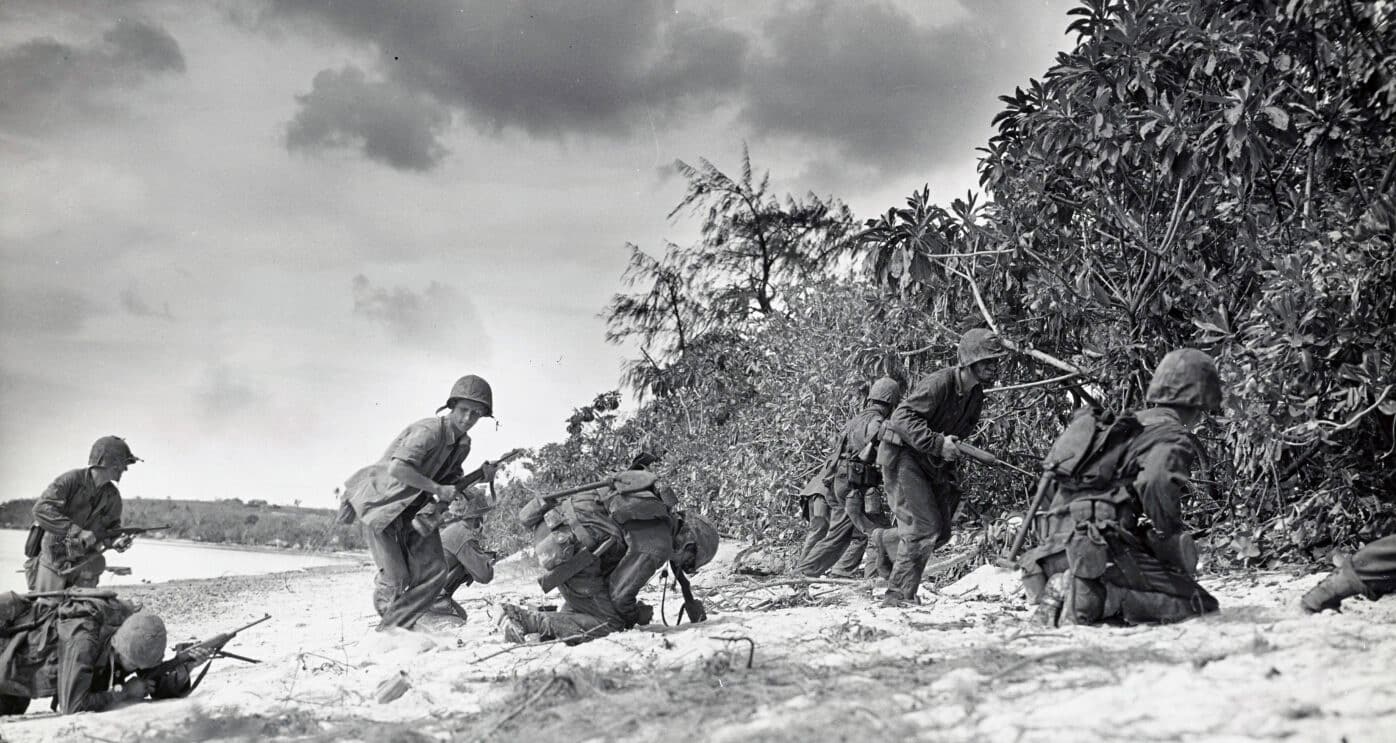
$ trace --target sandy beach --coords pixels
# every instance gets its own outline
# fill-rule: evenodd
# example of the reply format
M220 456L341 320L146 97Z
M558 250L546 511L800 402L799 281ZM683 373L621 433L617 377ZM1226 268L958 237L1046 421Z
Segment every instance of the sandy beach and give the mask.
M223 631L270 613L273 619L239 636L229 649L265 661L257 666L220 660L192 697L66 717L36 714L0 725L5 741L393 740L649 740L676 735L712 741L898 738L960 741L1227 740L1382 741L1396 739L1396 602L1352 601L1342 614L1302 615L1294 602L1318 577L1266 572L1207 580L1224 604L1219 615L1165 627L1040 629L1026 623L1029 613L1011 575L987 566L940 590L934 601L912 610L879 609L864 586L833 584L758 586L757 581L729 573L733 547L695 582L713 617L700 627L655 625L581 645L510 646L494 629L495 605L502 601L540 602L529 562L516 556L502 563L494 585L464 588L456 595L472 614L465 625L435 619L432 631L378 632L368 597L372 565L315 568L291 573L133 587L123 592L166 617L173 641ZM411 687L386 704L374 701L377 685L402 673Z

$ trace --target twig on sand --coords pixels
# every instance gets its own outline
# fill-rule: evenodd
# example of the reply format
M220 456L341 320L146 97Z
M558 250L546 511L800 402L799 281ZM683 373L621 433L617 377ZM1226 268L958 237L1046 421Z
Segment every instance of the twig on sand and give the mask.
M483 739L489 736L530 707L558 682L564 680L570 680L560 676L554 676L545 684L516 707L509 713L499 720L479 737Z
M809 586L823 584L832 584L854 586L865 585L867 581L860 579L826 578L805 578L804 577L771 581L733 583L707 588L712 591L735 589L736 593L743 594L769 588L784 586Z
M500 650L478 657L468 662L473 664L523 648L534 648L555 645L561 643L584 640L594 632L604 628L608 625L599 625L594 628L571 636L538 642L513 644Z
M1076 652L1076 649L1065 649L1048 652L1044 654L1027 658L1004 669L989 677L987 681L995 681L1035 663Z

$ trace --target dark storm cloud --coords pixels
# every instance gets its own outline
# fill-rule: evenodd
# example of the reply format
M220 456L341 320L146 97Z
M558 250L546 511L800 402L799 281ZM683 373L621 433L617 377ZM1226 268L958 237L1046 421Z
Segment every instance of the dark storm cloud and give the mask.
M674 3L604 0L560 4L549 0L451 2L435 0L406 4L359 0L296 2L276 1L269 19L293 18L370 44L378 51L380 82L356 82L359 87L384 85L372 95L322 109L321 130L355 132L365 107L375 108L390 83L463 112L468 120L491 132L514 126L536 135L557 135L568 132L626 133L638 122L666 116L714 93L737 90L748 41L736 32L672 9ZM315 102L314 94L301 99L303 117ZM418 123L405 120L395 123L418 128Z
M470 347L479 357L488 355L488 340L472 303L455 288L433 281L420 293L401 287L385 288L376 286L364 275L356 275L352 283L353 313L382 328L391 340L400 344L426 348Z
M301 107L287 128L286 143L289 150L314 150L338 147L358 148L368 158L402 170L425 171L436 165L447 151L437 138L450 121L449 110L429 97L393 83L368 81L362 71L352 66L338 71L324 70L315 76L311 93L296 97Z
M1027 3L1016 0L980 0L964 4L965 17L934 27L891 5L879 3L836 4L827 0L816 0L775 16L763 26L770 51L752 62L743 117L757 132L785 134L835 146L847 159L893 170L900 167L933 165L962 158L985 139L990 119L1001 106L995 98L1042 71L1024 64L1041 65L1061 33L1043 34L1044 29L1064 28L1067 2Z
M35 131L66 123L72 114L104 109L119 100L120 93L155 75L184 72L185 61L178 42L163 28L139 20L120 20L96 40L82 44L67 43L49 37L35 38L16 45L0 48L0 125L24 131Z

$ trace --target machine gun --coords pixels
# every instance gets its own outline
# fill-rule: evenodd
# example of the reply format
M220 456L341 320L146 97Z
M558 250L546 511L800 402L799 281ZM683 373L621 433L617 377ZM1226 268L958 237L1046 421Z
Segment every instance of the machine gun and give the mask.
M168 525L150 527L121 527L114 529L93 531L101 545L95 550L88 554L78 562L63 570L59 574L65 578L70 577L92 562L112 546L109 542L114 542L152 532L171 529Z
M261 661L226 651L224 647L241 632L270 619L270 613L261 618L228 632L217 634L210 638L197 642L177 645L174 657L151 668L137 673L140 678L153 681L179 668L192 665L203 659L203 653L197 651L209 651L206 665L192 684L189 691L192 692L199 685L206 674L213 660L220 658L229 658L248 663L260 663Z

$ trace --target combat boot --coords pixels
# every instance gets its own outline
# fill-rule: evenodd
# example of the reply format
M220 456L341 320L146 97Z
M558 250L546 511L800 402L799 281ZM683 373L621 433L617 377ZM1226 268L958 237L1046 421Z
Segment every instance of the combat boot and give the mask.
M541 635L543 630L541 618L534 612L514 604L501 604L501 615L499 624L507 641L517 643L528 643L530 635Z
M1031 620L1035 624L1046 627L1057 627L1066 595L1066 587L1069 573L1057 573L1047 580L1038 599L1037 606Z
M1353 596L1367 594L1367 588L1357 576L1348 562L1344 562L1340 567L1303 595L1301 602L1302 609L1310 613L1316 613L1328 609L1338 610L1343 599Z

